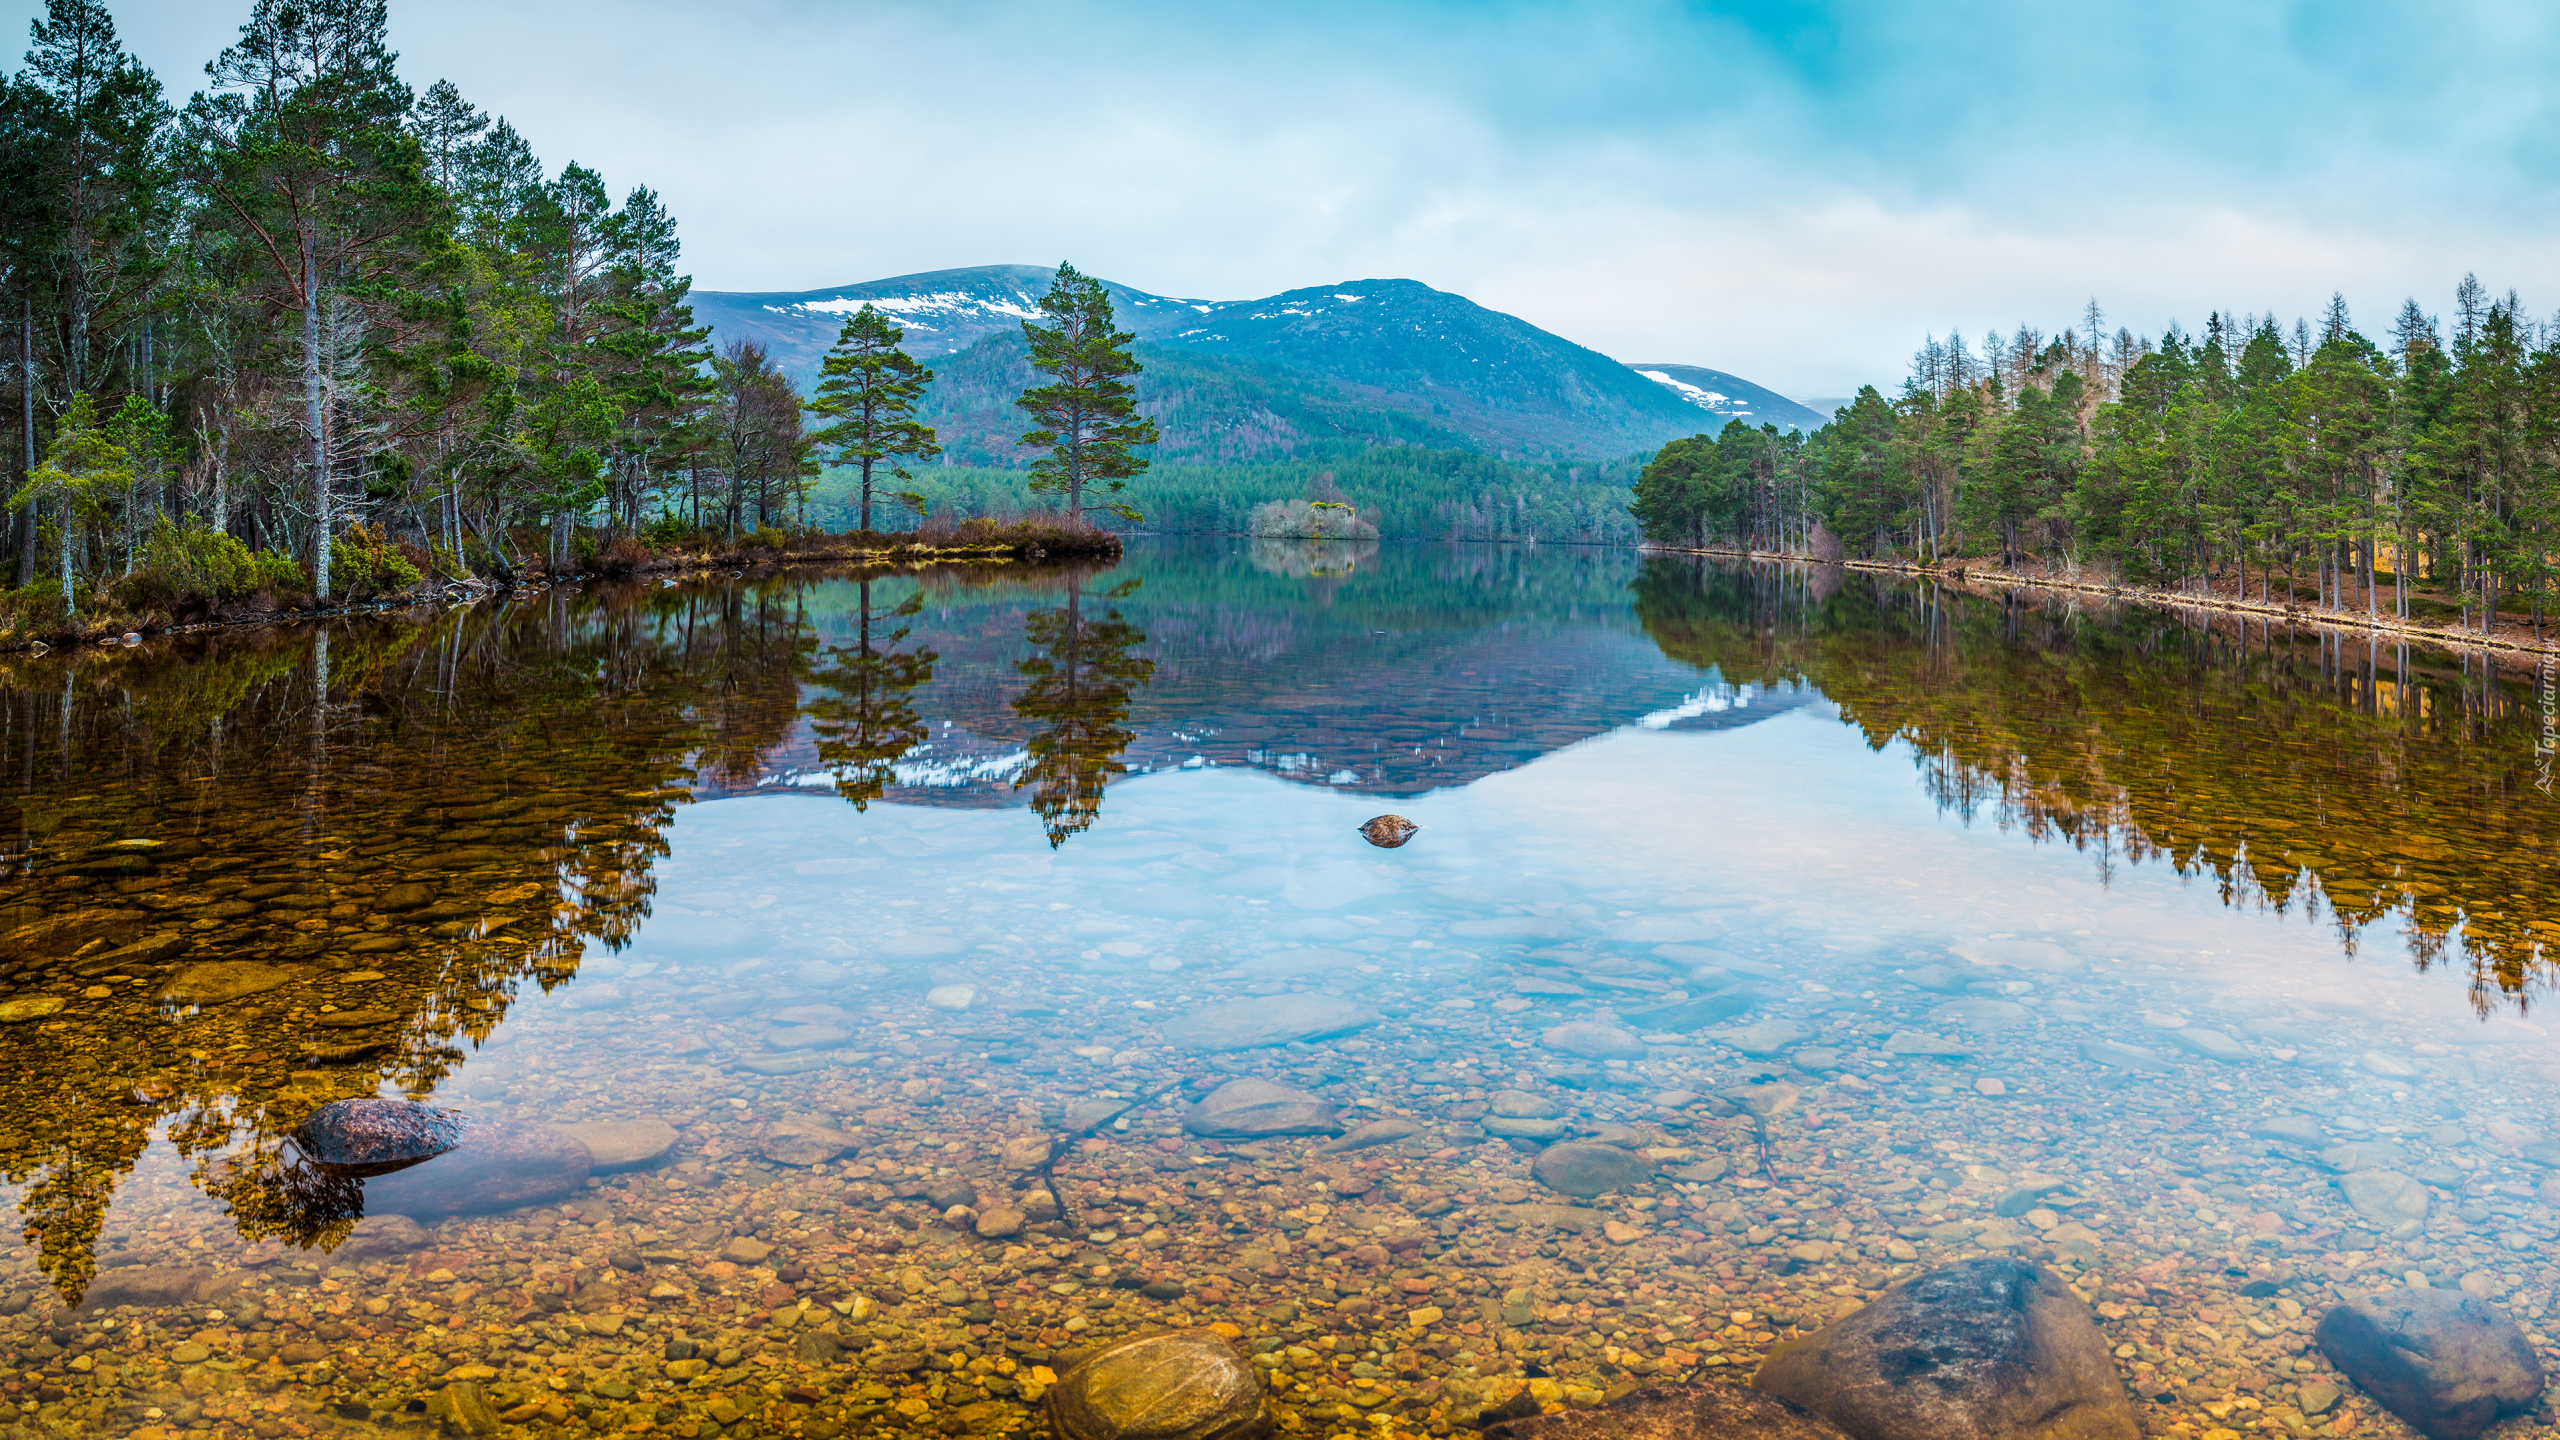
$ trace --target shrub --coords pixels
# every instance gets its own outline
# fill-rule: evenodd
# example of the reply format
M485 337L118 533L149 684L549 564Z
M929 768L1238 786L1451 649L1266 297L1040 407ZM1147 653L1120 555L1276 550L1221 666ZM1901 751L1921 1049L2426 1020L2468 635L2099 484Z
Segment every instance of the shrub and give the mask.
M423 578L419 570L380 527L357 524L331 542L331 564L333 587L342 595L351 598L397 593L418 585Z
M761 525L740 539L741 548L762 548L779 555L787 552L789 537L785 532L769 525Z
M691 535L691 527L680 517L670 510L664 510L641 530L640 537L647 545L657 549L673 548L687 541Z
M651 549L633 536L617 535L600 548L590 567L598 575L617 577L628 576L637 572L653 558Z

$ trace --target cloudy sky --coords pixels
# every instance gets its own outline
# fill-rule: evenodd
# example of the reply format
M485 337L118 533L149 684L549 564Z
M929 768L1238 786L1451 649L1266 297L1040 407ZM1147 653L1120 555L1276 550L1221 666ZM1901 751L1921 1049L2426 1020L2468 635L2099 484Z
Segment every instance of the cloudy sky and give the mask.
M2070 324L2093 295L2116 323L2147 332L2218 309L2314 315L2334 288L2375 331L2404 295L2440 312L2466 270L2547 314L2560 300L2559 8L2546 3L2158 0L2119 4L1429 3L820 3L816 0L392 0L393 36L413 84L450 76L477 104L511 118L552 166L572 158L662 193L682 223L689 267L703 288L785 291L967 264L1059 261L1158 293L1228 299L1341 280L1403 276L1462 293L1618 357L1723 367L1801 397L1896 379L1924 332ZM111 0L128 42L182 98L246 12L247 0ZM15 34L41 2L0 0Z

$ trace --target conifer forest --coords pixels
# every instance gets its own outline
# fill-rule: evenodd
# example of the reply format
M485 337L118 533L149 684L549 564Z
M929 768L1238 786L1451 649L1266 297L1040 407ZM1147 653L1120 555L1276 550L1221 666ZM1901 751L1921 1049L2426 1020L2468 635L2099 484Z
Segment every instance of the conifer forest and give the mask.
M1959 335L1927 340L1895 396L1868 387L1809 438L1735 424L1662 449L1638 480L1634 510L1648 538L1664 543L1805 553L1835 544L1848 554L1925 565L1996 565L2251 601L2491 627L2501 615L2542 624L2560 550L2560 326L2537 322L2513 292L2501 298L2466 276L2446 318L2406 301L2378 342L2357 330L2341 297L2315 322L2213 313L2200 334L2106 335L2094 301L2080 324L2050 338L2028 328L1972 346Z

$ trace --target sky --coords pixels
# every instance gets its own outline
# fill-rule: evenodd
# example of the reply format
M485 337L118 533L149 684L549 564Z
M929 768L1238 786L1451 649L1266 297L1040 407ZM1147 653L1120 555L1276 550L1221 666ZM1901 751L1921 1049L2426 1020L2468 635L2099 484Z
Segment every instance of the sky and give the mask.
M2377 336L2405 296L2441 314L2465 272L2549 315L2560 294L2560 6L2524 3L2178 0L2131 3L1394 3L826 3L816 0L391 0L392 36L412 85L449 77L479 106L508 117L553 168L570 159L658 191L677 218L698 289L794 291L969 264L1060 262L1154 293L1225 300L1338 281L1406 277L1467 296L1623 360L1712 365L1801 398L1895 384L1926 334L2073 325L2093 297L2113 327L2148 333L2219 310L2316 317L2334 290ZM109 0L127 43L182 100L247 13L248 0ZM0 0L0 18L19 36L42 0Z

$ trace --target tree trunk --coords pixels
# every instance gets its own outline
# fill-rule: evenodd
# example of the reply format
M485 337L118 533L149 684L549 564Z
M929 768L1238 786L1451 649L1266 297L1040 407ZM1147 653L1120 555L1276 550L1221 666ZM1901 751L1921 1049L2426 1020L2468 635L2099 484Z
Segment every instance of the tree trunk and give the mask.
M315 597L324 601L330 597L330 472L324 421L324 382L321 367L317 243L310 221L301 226L303 289L303 349L306 422L309 429L313 478L314 528L312 544Z
M36 376L32 344L32 295L23 300L22 341L22 416L25 468L20 479L23 486L37 464L35 429L35 395ZM21 589L32 582L38 533L37 506L31 502L23 511L19 526L20 531L16 583Z

